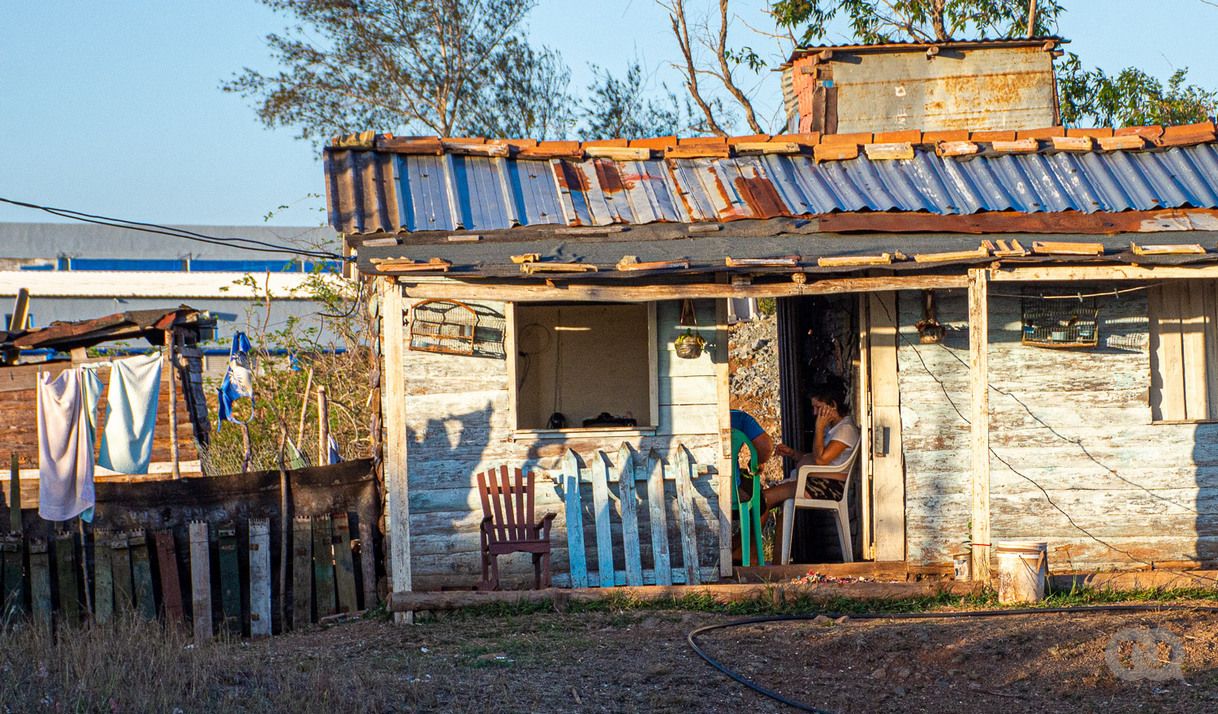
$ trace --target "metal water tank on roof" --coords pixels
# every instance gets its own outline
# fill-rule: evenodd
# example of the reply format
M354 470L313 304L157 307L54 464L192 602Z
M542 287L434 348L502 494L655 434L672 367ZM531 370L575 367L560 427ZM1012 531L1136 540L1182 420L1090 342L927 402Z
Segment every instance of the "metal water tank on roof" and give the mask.
M1060 54L1061 38L1034 38L1030 39L799 48L782 68L787 117L791 131L833 133L884 132L914 129L929 131L962 129L975 130L1007 130L1056 126L1059 122L1053 59Z

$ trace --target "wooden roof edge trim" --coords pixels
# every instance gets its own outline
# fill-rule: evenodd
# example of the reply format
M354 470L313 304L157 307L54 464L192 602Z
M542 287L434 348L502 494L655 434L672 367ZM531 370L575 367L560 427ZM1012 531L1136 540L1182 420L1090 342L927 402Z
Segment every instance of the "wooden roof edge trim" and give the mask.
M1154 125L1127 127L1070 128L1061 126L1008 130L953 130L923 131L918 129L840 134L801 133L793 134L693 137L622 138L584 141L558 140L463 138L428 136L399 137L389 134L363 132L333 138L326 151L374 150L392 153L425 155L449 153L530 158L581 158L614 155L613 149L648 149L669 158L726 157L741 151L752 153L762 151L766 145L776 145L775 153L791 153L793 145L802 153L814 154L817 146L856 146L907 143L917 146L934 146L946 142L1000 143L1037 141L1040 148L1070 147L1058 150L1081 151L1087 139L1093 140L1100 150L1142 148L1126 137L1141 137L1149 147L1191 146L1218 142L1218 126L1212 118L1201 122L1184 125ZM826 155L840 152L825 149Z

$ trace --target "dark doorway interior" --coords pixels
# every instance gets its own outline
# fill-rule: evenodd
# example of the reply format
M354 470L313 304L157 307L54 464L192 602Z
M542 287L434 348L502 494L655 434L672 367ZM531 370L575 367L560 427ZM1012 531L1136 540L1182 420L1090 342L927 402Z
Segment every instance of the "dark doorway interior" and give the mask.
M832 377L840 378L850 386L850 400L857 406L857 371L859 352L857 297L852 295L780 298L777 305L782 441L804 452L811 449L815 423L810 402L807 396L809 387ZM792 545L792 563L839 562L843 560L832 515L829 511L801 511L797 515ZM851 525L857 560L861 539L857 537L859 528L860 480L856 474L851 487ZM788 473L794 464L788 460L783 469ZM855 408L856 422L863 423Z

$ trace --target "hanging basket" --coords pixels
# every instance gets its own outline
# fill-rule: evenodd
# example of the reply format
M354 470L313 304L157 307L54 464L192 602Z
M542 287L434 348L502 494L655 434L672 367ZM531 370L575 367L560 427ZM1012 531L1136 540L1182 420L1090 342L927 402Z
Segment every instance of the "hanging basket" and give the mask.
M691 328L683 334L677 337L674 343L675 350L678 357L684 359L696 359L700 357L705 347L706 341Z

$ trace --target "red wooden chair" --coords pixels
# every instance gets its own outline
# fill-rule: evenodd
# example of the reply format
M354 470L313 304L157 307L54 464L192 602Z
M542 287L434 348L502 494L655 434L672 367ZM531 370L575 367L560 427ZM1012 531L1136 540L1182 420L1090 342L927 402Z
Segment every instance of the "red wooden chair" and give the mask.
M550 529L556 513L546 513L539 522L534 519L534 484L532 472L525 476L519 468L515 469L515 479L510 478L508 466L501 466L498 470L492 469L477 475L484 517L480 525L482 562L482 580L477 587L481 590L499 590L498 555L520 552L532 553L536 588L549 587L551 578L551 558Z

